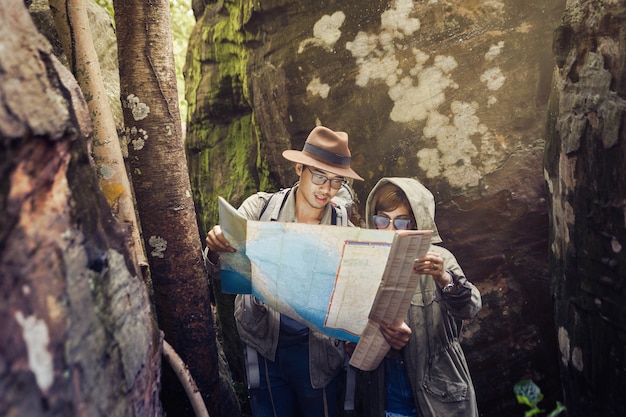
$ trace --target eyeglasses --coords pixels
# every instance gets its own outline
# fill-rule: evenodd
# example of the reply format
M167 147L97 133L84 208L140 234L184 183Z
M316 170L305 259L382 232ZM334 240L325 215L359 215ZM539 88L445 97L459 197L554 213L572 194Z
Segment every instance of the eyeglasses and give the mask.
M393 218L393 222L389 217L377 215L373 215L373 222L377 229L386 229L390 224L392 222L395 229L398 230L409 230L411 226L412 220L403 218Z
M314 172L307 165L306 169L310 170L311 176L311 182L315 185L323 185L327 183L325 182L330 182L330 187L337 190L341 188L341 186L347 181L343 178L336 178L330 179L327 177L318 173Z

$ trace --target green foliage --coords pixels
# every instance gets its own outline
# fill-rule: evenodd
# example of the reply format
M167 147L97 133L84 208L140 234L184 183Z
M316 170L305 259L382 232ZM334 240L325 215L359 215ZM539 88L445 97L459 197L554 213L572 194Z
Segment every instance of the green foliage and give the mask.
M195 18L191 6L191 0L170 0L170 9L173 38L173 48L176 71L181 120L184 122L186 119L188 103L185 99L185 83L183 73L183 69L185 62L189 38L192 30L195 24Z
M538 404L544 397L539 387L531 380L521 380L514 386L514 390L518 403L526 405L530 408L525 414L525 417L531 417L546 411L539 408ZM547 417L555 417L567 409L558 401L556 407Z
M97 4L106 10L107 10L111 17L113 18L114 14L113 4L112 0L95 0L96 5Z

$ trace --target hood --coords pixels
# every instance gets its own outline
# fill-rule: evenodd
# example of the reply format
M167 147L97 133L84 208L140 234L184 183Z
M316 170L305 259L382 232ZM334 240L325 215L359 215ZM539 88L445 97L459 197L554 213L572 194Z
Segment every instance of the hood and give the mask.
M416 220L418 230L432 230L431 243L441 243L442 239L440 237L434 220L435 214L435 204L433 195L427 188L418 181L412 178L388 177L390 178L382 178L372 189L367 199L365 212L366 216L366 223L368 228L373 228L372 219L375 203L373 200L373 196L378 188L387 183L392 183L402 189L407 197L411 205L411 209Z

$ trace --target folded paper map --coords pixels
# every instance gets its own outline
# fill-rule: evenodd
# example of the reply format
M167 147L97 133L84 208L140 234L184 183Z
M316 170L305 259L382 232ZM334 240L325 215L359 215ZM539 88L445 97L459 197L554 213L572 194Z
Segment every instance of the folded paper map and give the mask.
M378 329L379 322L394 323L404 321L417 281L417 275L413 272L414 258L424 256L430 245L431 231L390 231L294 223L250 221L244 217L225 200L219 197L220 224L223 232L237 253L222 253L220 258L221 268L222 292L252 294L276 310L331 337L357 343L349 364L363 370L375 369L390 348Z

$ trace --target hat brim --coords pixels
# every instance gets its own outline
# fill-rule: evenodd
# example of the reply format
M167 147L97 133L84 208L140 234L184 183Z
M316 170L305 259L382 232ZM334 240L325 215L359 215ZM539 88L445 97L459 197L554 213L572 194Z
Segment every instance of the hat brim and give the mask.
M365 180L350 168L346 168L326 163L309 156L301 151L295 150L285 150L282 154L284 158L290 161L310 166L344 177L362 181Z

